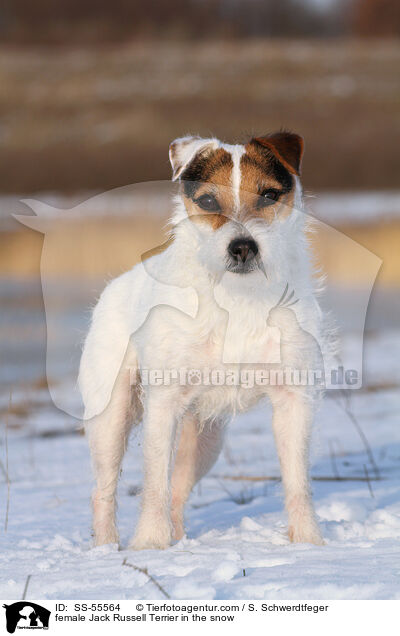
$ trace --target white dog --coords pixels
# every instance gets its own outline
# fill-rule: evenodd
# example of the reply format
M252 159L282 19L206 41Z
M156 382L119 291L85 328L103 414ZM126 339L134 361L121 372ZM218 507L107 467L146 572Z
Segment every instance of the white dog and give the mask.
M152 256L110 283L97 304L82 355L79 382L86 409L85 417L96 483L93 499L93 523L96 545L119 541L115 521L115 496L121 462L132 425L144 420L144 482L140 517L131 545L133 549L165 548L184 535L183 507L195 483L212 468L221 450L226 422L235 412L247 410L265 396L273 403L273 428L281 467L291 542L323 543L313 510L308 471L308 450L310 433L318 388L308 382L272 381L271 371L322 370L321 343L323 339L322 314L315 296L315 286L304 229L305 223L299 174L303 143L298 135L282 132L253 139L245 145L228 145L214 138L187 137L175 140L169 148L174 180L180 180L170 239L165 250ZM250 386L231 380L243 371L255 370L263 380ZM182 381L181 369L197 370L196 382ZM142 382L152 374L154 382Z

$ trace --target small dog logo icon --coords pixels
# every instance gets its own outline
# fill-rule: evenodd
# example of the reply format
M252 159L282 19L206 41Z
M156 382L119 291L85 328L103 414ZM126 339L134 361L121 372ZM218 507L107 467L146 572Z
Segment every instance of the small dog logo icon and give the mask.
M37 604L27 601L21 601L8 605L4 604L3 606L6 611L6 626L8 633L13 634L17 628L20 629L48 629L49 620L51 612L45 608Z

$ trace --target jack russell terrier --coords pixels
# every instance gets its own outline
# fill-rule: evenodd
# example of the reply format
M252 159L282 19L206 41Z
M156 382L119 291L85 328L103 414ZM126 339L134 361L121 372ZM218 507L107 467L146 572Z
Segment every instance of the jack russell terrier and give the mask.
M322 393L320 382L298 382L288 379L287 371L322 371L324 344L324 318L316 298L317 289L305 233L306 225L299 174L303 148L303 138L287 131L251 139L246 145L230 145L213 138L186 137L175 140L169 148L174 181L179 182L169 240L163 249L108 284L95 308L82 354L79 383L85 406L85 426L89 441L96 484L93 496L93 526L96 545L119 541L115 522L117 481L131 426L144 422L144 480L140 517L130 547L134 549L164 549L184 535L183 510L193 486L212 468L221 450L226 423L234 413L246 411L263 398L269 398L273 409L272 425L280 464L289 524L290 541L323 544L312 503L308 463L310 433L317 397ZM170 285L178 296L186 287L194 290L198 301L190 315L165 297L164 291ZM253 370L259 380L250 386L231 379ZM151 308L139 329L135 318L146 306ZM196 369L196 381L190 375L182 382L181 369Z

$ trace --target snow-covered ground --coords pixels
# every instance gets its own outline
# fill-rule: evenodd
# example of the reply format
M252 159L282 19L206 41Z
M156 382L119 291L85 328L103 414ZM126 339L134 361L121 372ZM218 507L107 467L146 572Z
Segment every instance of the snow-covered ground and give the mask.
M278 465L271 431L268 404L235 420L230 426L224 451L215 467L192 494L186 511L187 537L166 551L130 552L126 547L137 518L141 480L141 432L133 433L119 485L119 505L120 551L116 545L92 548L90 532L90 503L91 481L89 455L85 438L76 432L76 421L52 407L46 389L36 386L13 393L13 413L8 418L8 466L10 481L8 527L4 533L7 500L5 411L7 407L7 392L3 392L0 458L0 524L0 597L20 599L27 578L30 574L29 599L163 599L163 593L146 574L124 565L124 561L146 570L172 599L264 598L269 599L400 599L400 391L385 360L400 359L399 331L380 337L375 334L367 341L367 371L380 359L380 382L367 382L364 389L351 393L351 410L357 421L346 413L342 396L336 391L330 392L318 414L314 435L312 470L314 498L326 545L322 547L290 544L286 535L286 520L282 501ZM356 426L361 427L370 447L366 445ZM60 383L59 389L67 391L69 385Z

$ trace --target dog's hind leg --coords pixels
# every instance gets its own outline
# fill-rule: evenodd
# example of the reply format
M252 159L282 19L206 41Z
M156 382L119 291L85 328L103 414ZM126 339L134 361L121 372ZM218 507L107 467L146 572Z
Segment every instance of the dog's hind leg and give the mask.
M87 422L85 426L88 438L91 453L93 470L96 482L95 489L92 496L94 541L96 546L104 544L118 542L118 534L115 520L116 504L115 497L121 462L126 449L129 433L133 423L140 421L141 407L137 389L131 390L129 373L126 368L120 371L114 386L109 403L104 411Z
M212 468L218 457L222 447L225 427L223 422L218 421L211 423L207 422L202 429L195 415L188 411L184 415L175 463L172 475L171 488L172 492L171 507L171 518L173 526L173 539L178 540L184 536L184 524L183 513L185 504L194 485Z

